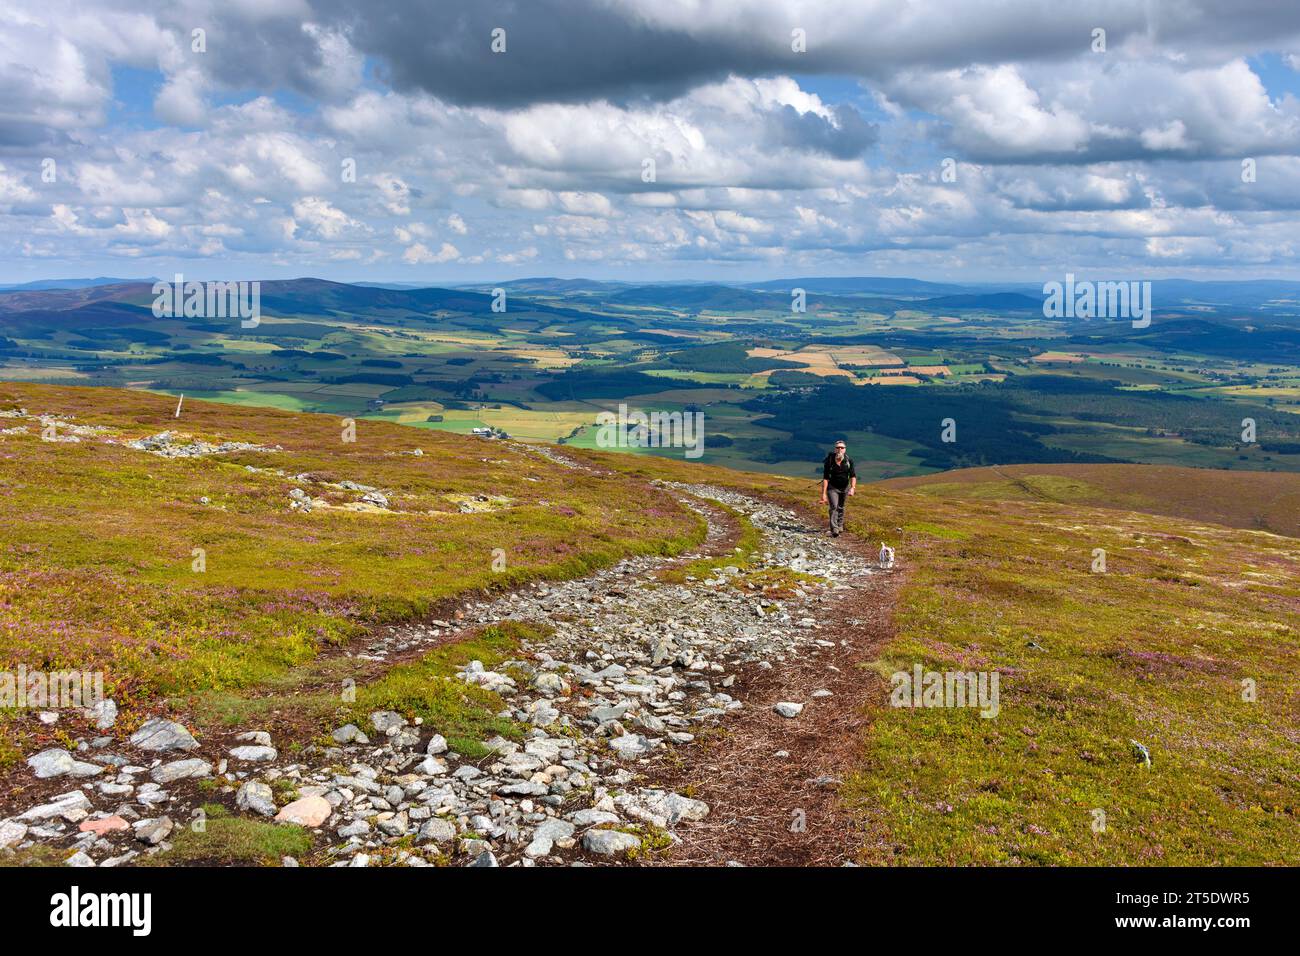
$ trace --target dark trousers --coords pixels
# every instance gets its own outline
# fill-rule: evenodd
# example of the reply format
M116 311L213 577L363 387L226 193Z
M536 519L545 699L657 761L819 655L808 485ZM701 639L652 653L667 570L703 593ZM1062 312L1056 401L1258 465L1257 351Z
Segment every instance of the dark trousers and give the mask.
M848 495L847 488L838 488L828 485L827 494L830 525L831 531L842 532L844 527L844 513L846 501Z

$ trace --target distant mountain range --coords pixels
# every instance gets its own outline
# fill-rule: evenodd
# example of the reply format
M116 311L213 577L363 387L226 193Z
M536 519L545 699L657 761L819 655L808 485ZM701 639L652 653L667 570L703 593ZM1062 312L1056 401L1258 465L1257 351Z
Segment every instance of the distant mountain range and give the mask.
M20 284L0 284L0 292L24 291L68 290L101 286L137 283L152 283L158 280L152 278L144 279L136 279L101 277L94 278L38 280Z
M1042 284L1023 283L953 284L898 277L802 277L746 283L694 282L637 283L544 277L440 287L400 283L345 283L313 278L261 281L262 307L272 314L325 315L334 313L427 314L440 310L472 312L489 310L493 288L507 289L511 308L580 317L579 313L556 299L572 298L575 304L632 317L648 311L713 312L789 309L793 289L805 289L809 311L827 310L1018 311L1041 309ZM1287 280L1202 281L1181 279L1163 279L1151 281L1153 308L1237 308L1294 314L1300 312L1300 282ZM70 310L105 301L148 305L155 279L98 278L52 279L0 287L0 313Z

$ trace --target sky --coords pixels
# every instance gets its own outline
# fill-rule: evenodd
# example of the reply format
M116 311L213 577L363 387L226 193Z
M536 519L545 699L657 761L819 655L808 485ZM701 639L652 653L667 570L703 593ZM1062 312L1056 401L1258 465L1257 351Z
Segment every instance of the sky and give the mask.
M0 25L0 282L107 275L237 279L293 277L442 284L547 275L625 280L751 280L814 275L895 275L958 281L1047 281L1070 273L1101 278L1300 278L1300 4L1284 0L1100 0L1070 3L1035 0L464 0L78 0L8 0Z

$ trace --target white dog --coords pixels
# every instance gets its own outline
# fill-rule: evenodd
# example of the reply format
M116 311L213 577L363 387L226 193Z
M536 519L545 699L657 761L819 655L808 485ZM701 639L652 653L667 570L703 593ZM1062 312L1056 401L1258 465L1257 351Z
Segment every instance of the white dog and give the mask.
M890 569L894 566L895 560L895 550L882 542L879 554L879 565L885 569Z

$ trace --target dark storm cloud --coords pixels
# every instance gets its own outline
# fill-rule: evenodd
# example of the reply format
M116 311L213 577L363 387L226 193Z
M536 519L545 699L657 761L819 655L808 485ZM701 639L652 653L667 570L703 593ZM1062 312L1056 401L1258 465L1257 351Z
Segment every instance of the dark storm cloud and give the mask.
M314 0L313 9L322 22L343 27L353 45L377 60L384 75L401 91L421 90L454 103L514 107L533 103L672 98L695 86L731 75L757 77L786 72L850 74L880 80L901 69L952 69L974 64L1066 61L1092 55L1092 30L1104 28L1110 50L1128 42L1167 53L1217 59L1300 36L1300 3L1263 0L1171 0L1141 4L1120 0L1075 4L1014 0L994 5L928 0L791 5L774 0L741 0L731 5L703 4L687 11L679 4L649 0L484 0L467 4L445 0L405 0L359 5L353 0ZM507 52L493 54L490 45L494 28L506 30ZM791 29L806 30L807 53L791 51Z
M665 98L679 95L695 85L726 76L735 58L718 49L716 42L679 30L655 27L601 3L584 0L530 0L522 3L490 2L462 5L433 0L410 0L358 8L349 0L319 0L316 8L343 25L353 46L379 58L386 77L399 91L421 90L455 103L512 107L543 101L584 101L596 98L623 100L639 97ZM491 52L492 30L505 29L506 53Z
M305 31L298 20L287 18L265 19L253 25L242 22L228 11L219 14L216 21L206 26L208 51L202 62L210 76L222 85L233 89L282 87L314 95L322 94L318 78L324 62L318 42Z
M914 30L900 28L895 21L896 4L877 4L879 32L872 33L873 19L858 12L851 17L854 29L841 31L841 16L815 13L800 18L784 12L780 3L737 3L729 17L710 19L705 13L673 21L655 18L655 4L593 0L489 0L464 6L439 0L404 0L359 8L350 0L316 0L315 8L329 23L342 23L352 44L381 61L387 78L400 90L418 89L455 103L515 107L537 102L577 102L600 98L621 101L639 98L667 99L731 74L754 77L790 72L867 74L900 63L956 66L985 56L994 61L1077 52L1086 32L1051 29L1054 20L1041 10L1035 18L1043 31L1032 37L1022 28L1000 31L957 22L936 6L934 19L919 17ZM809 53L795 53L791 48L791 29L805 29ZM492 30L506 29L507 49L502 55L491 51ZM896 44L887 34L896 29L904 32Z
M834 109L834 123L813 112L800 112L787 104L769 115L768 122L770 139L779 145L825 153L838 159L851 159L861 155L879 139L879 128L874 124L867 122L858 111L848 104L841 104Z

